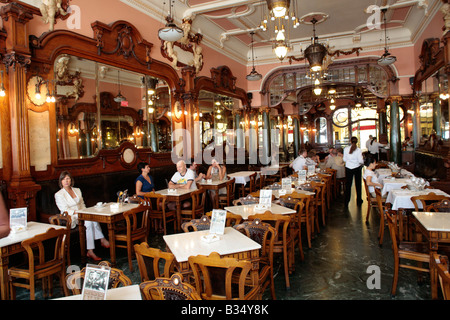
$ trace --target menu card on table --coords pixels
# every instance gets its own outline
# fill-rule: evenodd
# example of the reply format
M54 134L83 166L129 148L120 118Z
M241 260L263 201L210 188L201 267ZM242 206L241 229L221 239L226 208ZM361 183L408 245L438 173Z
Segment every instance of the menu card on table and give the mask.
M85 277L83 285L82 296L82 300L105 300L108 287L109 280L111 268L107 266L103 266L88 264L85 269Z
M305 170L299 170L298 173L298 180L299 182L303 182L306 181L307 175L307 171Z
M10 225L11 233L16 233L21 231L25 231L27 226L27 208L25 207L23 208L18 208L10 209Z
M213 209L212 212L210 229L210 233L223 235L224 233L225 224L226 220L226 210L217 209Z
M271 207L272 195L272 190L268 190L264 189L262 190L260 190L260 199L259 203L256 208L257 209L267 209Z
M282 189L286 191L291 190L292 186L292 182L291 178L282 178Z
M314 175L315 173L315 165L309 165L307 166L308 170L308 175Z

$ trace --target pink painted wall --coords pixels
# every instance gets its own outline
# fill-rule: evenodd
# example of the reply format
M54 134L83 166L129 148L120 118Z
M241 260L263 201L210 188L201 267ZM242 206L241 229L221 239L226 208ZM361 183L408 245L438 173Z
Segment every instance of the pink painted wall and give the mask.
M154 44L151 54L152 58L170 64L170 61L161 56L160 47L161 42L157 35L157 30L165 25L155 20L149 16L134 9L118 0L78 0L72 4L80 7L81 13L81 28L73 31L91 38L94 36L91 23L98 21L108 24L112 23L118 20L124 20L129 22L134 25L141 34L144 39ZM203 45L203 55L204 65L199 75L210 77L210 68L217 67L223 65L229 66L233 73L237 78L237 87L246 88L245 71L245 66L226 56L221 53ZM44 24L40 16L36 16L30 23L30 33L34 35L39 36L48 31L48 25ZM58 20L55 26L55 30L63 29L68 31L67 20ZM181 78L181 72L178 73Z

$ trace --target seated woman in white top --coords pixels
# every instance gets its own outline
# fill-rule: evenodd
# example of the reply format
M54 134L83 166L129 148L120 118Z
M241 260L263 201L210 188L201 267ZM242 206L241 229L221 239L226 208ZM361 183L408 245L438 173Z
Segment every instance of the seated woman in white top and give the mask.
M370 193L373 198L377 197L376 196L375 192L375 188L382 188L383 186L378 182L378 178L375 173L374 171L376 167L377 163L377 160L373 157L367 157L366 160L366 164L365 162L366 168L363 177L365 180L368 187Z
M66 211L71 216L72 222L71 228L75 228L78 223L78 218L76 210L84 209L85 205L80 188L73 188L74 181L71 175L68 171L64 171L60 174L59 181L59 185L62 189L55 194L55 201L61 213ZM103 247L108 248L110 247L108 240L106 240L103 234L99 222L85 221L86 233L86 238L87 256L95 261L99 261L102 259L94 254L95 245L94 240L100 240Z
M220 165L216 159L212 159L211 166L209 167L206 175L206 179L210 179L213 181L222 181L227 179L226 172L227 174L226 166L224 165ZM216 196L216 192L213 190L208 190L209 195L211 200L211 203L214 203L214 200ZM223 195L227 193L227 191L226 187L219 189L219 194Z

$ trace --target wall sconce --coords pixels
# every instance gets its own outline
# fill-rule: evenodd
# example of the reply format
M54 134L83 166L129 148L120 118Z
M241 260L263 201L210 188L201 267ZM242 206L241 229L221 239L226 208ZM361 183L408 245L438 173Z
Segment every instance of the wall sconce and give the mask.
M176 101L174 107L175 117L178 119L180 119L182 115L182 110L181 103L178 101Z

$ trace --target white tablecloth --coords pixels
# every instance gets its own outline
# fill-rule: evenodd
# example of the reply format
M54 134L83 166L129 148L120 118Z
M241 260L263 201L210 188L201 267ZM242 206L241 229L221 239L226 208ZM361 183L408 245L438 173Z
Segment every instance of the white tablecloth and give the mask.
M408 184L412 184L410 179L403 179L405 178L397 179L386 178L381 180L381 184L383 185L382 192L382 196L384 196L389 193L389 191L397 189L400 189Z
M410 209L414 209L414 205L412 201L411 202L411 197L420 195L424 195L428 194L432 192L438 195L450 196L446 193L438 189L426 189L422 191L414 191L406 189L394 189L389 192L385 202L392 204L392 210L398 210L399 208ZM418 208L423 209L421 203L418 203Z
M257 172L257 179L259 176L259 172L255 171L239 171L241 172L231 173L233 174L228 174L228 177L233 178L235 178L235 184L245 184L250 181L250 180L249 176L256 172Z

